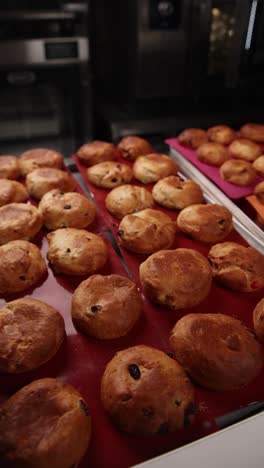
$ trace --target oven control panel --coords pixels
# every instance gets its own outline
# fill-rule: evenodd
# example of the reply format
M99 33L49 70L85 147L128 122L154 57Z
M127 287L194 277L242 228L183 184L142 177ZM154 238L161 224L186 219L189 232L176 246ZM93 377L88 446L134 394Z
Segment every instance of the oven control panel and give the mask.
M180 23L181 4L180 0L150 0L149 22L150 29L155 30L166 30L177 29Z

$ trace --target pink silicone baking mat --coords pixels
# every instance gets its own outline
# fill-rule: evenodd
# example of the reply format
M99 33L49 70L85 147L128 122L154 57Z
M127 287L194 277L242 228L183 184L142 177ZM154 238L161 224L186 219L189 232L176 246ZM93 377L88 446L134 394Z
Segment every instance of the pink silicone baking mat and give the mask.
M260 182L264 180L264 177L257 176L256 180L253 184L246 186L237 186L225 181L220 177L219 168L202 162L198 160L195 150L190 149L183 146L178 142L177 138L171 138L165 140L167 144L176 150L180 153L197 168L220 188L230 199L236 200L247 196L253 193L255 185Z

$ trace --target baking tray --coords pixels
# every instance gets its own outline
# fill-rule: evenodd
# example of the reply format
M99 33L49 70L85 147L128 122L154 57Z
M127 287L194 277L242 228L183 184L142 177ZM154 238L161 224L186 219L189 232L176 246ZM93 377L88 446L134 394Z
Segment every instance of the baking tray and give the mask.
M238 200L242 198L252 194L254 190L255 185L264 180L264 178L258 175L254 183L246 186L238 186L230 183L222 179L220 175L219 168L215 166L202 162L198 159L196 155L196 151L186 147L182 145L178 142L177 138L173 138L165 140L165 142L177 151L178 151L189 161L220 188L230 199L234 200Z
M250 385L238 391L228 392L215 392L203 389L195 384L195 391L197 407L196 421L193 427L171 435L164 436L162 440L155 437L148 439L144 438L143 444L148 444L153 447L152 458L157 450L163 453L181 446L184 443L192 441L218 430L216 418L239 409L264 398L264 371ZM209 295L203 303L188 310L172 311L153 305L145 298L144 300L145 310L153 323L156 323L162 338L159 348L167 352L169 348L169 334L178 319L191 312L208 313L223 313L239 319L252 329L252 312L254 307L263 296L263 290L252 293L239 293L226 290L214 283ZM131 254L120 246L117 233L119 221L106 210L104 201L109 191L97 188L88 181L86 174L87 168L81 164L76 155L73 155L73 159L81 174L86 185L94 198L107 226L111 231L132 276L140 289L140 284L138 271L140 263L146 259L146 255ZM206 256L211 246L193 240L180 232L176 233L174 248L180 247L193 248ZM248 245L246 241L234 230L228 235L227 240L238 242L244 245ZM162 209L159 205L153 206L168 214L175 220L178 215L175 211ZM136 445L142 439L132 437ZM152 185L143 185L151 191ZM157 439L161 445L157 448ZM171 444L166 442L171 440ZM142 458L146 455L142 453Z

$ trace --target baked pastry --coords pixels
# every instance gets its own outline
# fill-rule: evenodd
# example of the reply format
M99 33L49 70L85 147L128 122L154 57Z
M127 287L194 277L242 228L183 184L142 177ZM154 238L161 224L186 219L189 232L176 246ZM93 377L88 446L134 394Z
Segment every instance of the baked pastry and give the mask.
M83 164L87 166L91 166L105 161L115 161L118 157L118 153L116 149L112 143L107 142L103 141L96 140L91 142L86 143L79 148L76 153L78 157Z
M206 243L212 243L219 242L225 239L232 229L232 216L229 210L223 206L215 204L209 204L205 205L201 204L197 204L184 208L177 217L177 224L180 229L194 239Z
M135 178L141 182L145 184L155 182L164 177L177 174L178 166L174 160L167 155L161 154L152 153L147 155L138 157L134 164L133 169L133 173Z
M17 373L26 372L37 368L49 360L52 356L56 354L62 343L65 335L64 320L58 311L49 305L41 301L29 297L25 297L8 303L0 309L0 340L1 344L0 351L0 371L7 373Z
M240 129L240 133L243 137L260 143L264 143L264 126L263 124L250 123L243 125Z
M229 157L228 153L226 149L222 144L218 143L209 142L204 144L200 146L199 147L196 152L197 158L202 162L215 166L221 166L225 161L229 159Z
M118 235L122 246L133 252L141 254L150 254L162 249L170 248L174 242L175 236L176 226L170 217L160 211L151 209L146 209L139 212L127 215L123 218L119 226Z
M10 241L20 239L29 240L33 238L40 230L42 226L43 222L42 217L38 209L34 206L30 204L20 203L13 203L0 207L0 246Z
M224 145L227 145L231 143L236 137L236 132L230 127L226 125L218 125L211 127L207 130L207 134L210 141Z
M192 249L180 248L174 250L160 250L149 257L141 264L139 269L141 282L145 295L153 302L166 307L176 310L195 306L202 302L208 295L211 287L212 278L212 274L210 266L206 258L198 252Z
M180 144L187 147L192 149L196 149L203 144L207 142L208 142L208 137L206 131L202 129L196 128L188 128L181 132L177 137Z
M7 294L24 291L30 287L35 285L44 277L47 272L47 268L44 260L38 247L28 241L20 240L14 240L0 247L0 294Z
M223 164L220 168L220 175L222 179L230 183L241 186L245 186L254 183L256 177L256 173L251 164L244 160L232 159L223 163Z
M44 194L51 190L56 188L64 192L69 192L74 190L75 184L73 180L67 172L59 169L51 168L39 168L29 173L26 177L26 184L29 194L37 200L41 200Z
M35 169L47 167L61 169L63 165L63 157L61 153L57 151L51 149L43 148L35 148L28 150L20 155L19 162L21 173L23 177L24 177Z
M251 141L244 138L240 138L235 140L230 144L228 148L229 152L232 157L240 160L244 160L250 162L254 161L256 159L262 154L262 150L260 146L256 143Z
M124 159L131 161L136 161L137 157L149 154L154 152L154 150L150 143L144 139L140 137L136 136L127 136L123 138L122 138L118 145L118 149Z
M72 298L72 307L71 311L74 324L84 333L100 339L109 339L118 338L125 335L130 331L137 321L141 313L142 307L141 297L137 289L136 284L126 277L114 274L107 276L97 275L92 276L81 283L75 291Z
M252 163L252 167L256 170L255 171L262 176L264 176L264 154L260 156Z
M28 195L27 191L24 186L20 183L16 181L7 179L0 179L0 207L8 204L13 202L17 202L17 203L26 201L28 197Z
M214 278L223 286L236 291L245 292L255 291L264 287L264 256L252 247L246 247L234 242L224 242L213 246L209 251L208 258L211 265Z
M106 189L113 189L113 188L130 182L133 176L133 172L131 168L124 164L112 161L106 161L95 165L87 169L87 176L90 182L98 187Z
M218 391L226 391L240 388L252 381L261 371L263 364L262 352L260 344L256 341L254 334L247 329L239 320L223 314L199 314L187 314L178 321L172 331L170 339L170 344L176 358L192 378L201 385L207 388Z
M77 467L89 445L91 434L91 419L87 405L78 391L71 386L59 380L48 378L34 381L21 389L10 398L4 402L0 409L0 458L4 468L16 468L20 467L35 468L56 468Z
M264 344L264 299L261 299L256 306L253 311L253 319L254 329L257 337L262 344Z
M106 262L108 257L108 253L106 245L102 238L85 230L70 228L66 228L51 232L47 235L48 245L49 243L47 258L52 265L56 273L62 273L68 275L79 276L84 275L88 276L94 273L103 267Z
M107 209L111 214L117 218L121 219L126 215L148 208L152 207L154 202L151 194L148 190L142 187L135 186L127 184L119 187L114 188L107 196L105 200L105 204Z
M195 412L193 387L181 365L176 361L157 349L143 345L138 345L118 352L108 364L105 369L101 384L101 398L103 406L116 426L122 431L136 435L148 435L168 433L182 428L190 423Z
M254 193L259 201L260 201L260 203L264 204L264 180L256 185L254 189Z
M201 189L199 185L195 182L189 179L183 180L176 176L169 176L162 179L155 184L152 191L152 195L155 201L161 205L167 208L176 210L180 210L190 205L198 203L203 203L203 194Z
M20 170L18 159L16 156L6 155L1 155L0 158L0 178L15 179L13 180L19 179L20 175L21 175Z
M57 188L46 193L42 198L39 204L39 209L43 217L43 222L47 229L51 230L55 230L60 228L69 227L82 229L90 225L94 221L96 213L95 205L87 198L79 193L75 192L62 192Z

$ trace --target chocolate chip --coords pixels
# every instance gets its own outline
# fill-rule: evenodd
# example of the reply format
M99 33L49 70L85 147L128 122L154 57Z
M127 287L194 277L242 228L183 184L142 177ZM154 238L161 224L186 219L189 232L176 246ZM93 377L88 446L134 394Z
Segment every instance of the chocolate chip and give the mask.
M182 402L182 400L181 399L177 399L176 398L175 403L177 406L181 406Z
M115 166L120 170L121 170L121 166L122 165L118 164Z
M96 313L102 309L102 306L97 304L96 305L92 305L91 307L91 311L92 313Z
M19 279L23 281L27 280L26 279L26 277L22 275L18 277L20 278Z
M159 428L158 430L158 434L164 434L168 433L169 429L168 423L164 422L166 423L162 423Z
M193 402L190 402L186 408L184 414L184 425L185 427L189 425L190 423L189 415L190 416L191 416L195 414L195 406Z
M83 400L80 399L79 401L81 410L83 411L86 416L89 416L90 415L89 410L86 404Z
M142 412L144 416L148 418L152 418L154 416L154 412L153 408L142 408Z
M117 233L118 236L122 236L124 233L124 231L122 230L118 230Z
M139 367L135 364L130 364L128 367L129 372L131 376L134 380L136 380L140 379L141 375L141 373Z
M70 247L69 249L68 247L66 250L66 253L70 253L71 251Z
M167 355L171 358L173 359L174 357L174 353L170 352L168 352Z
M232 351L239 351L240 349L240 343L239 336L235 333L233 334L228 336L226 340L227 344L227 347Z
M69 204L66 204L64 207L65 210L68 210L72 208L73 207Z
M117 181L117 179L116 178L112 178L111 181L112 183L116 183Z
M226 221L224 220L226 219L222 219L218 221L218 224L222 226L224 226Z

